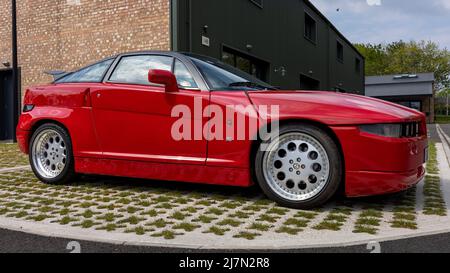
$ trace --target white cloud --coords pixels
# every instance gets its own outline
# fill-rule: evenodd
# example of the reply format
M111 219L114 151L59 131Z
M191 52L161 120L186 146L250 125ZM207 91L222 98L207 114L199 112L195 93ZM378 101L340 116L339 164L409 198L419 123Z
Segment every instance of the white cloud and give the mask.
M367 4L370 6L381 6L382 4L381 0L367 0Z
M450 48L450 18L450 0L430 0L426 1L418 0L381 0L381 5L377 5L379 0L311 0L312 3L327 16L346 37L353 42L372 43L379 43L396 41L401 40L430 40L438 43L443 47Z

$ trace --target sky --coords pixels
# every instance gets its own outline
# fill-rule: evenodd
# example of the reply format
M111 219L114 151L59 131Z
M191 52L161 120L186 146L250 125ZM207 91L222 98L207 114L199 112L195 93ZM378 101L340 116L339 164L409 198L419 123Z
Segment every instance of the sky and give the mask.
M337 28L345 36L353 43L388 43L394 41L402 40L406 41L413 40L429 40L438 43L440 47L450 49L450 0L310 0Z

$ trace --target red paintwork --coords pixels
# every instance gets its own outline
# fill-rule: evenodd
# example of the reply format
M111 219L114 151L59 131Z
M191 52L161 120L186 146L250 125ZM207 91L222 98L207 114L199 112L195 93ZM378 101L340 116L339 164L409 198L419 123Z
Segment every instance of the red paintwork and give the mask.
M24 103L36 105L32 111L21 115L17 133L20 149L27 154L29 139L37 125L48 120L60 123L69 131L73 144L76 171L80 173L97 174L239 186L252 186L252 141L225 141L209 140L176 141L171 138L171 126L178 118L170 117L173 105L183 104L193 109L196 98L201 98L203 106L216 105L223 109L228 105L256 106L263 105L280 105L280 118L282 122L292 120L314 122L330 129L339 143L345 160L345 183L347 196L363 196L403 190L419 182L424 177L423 160L427 142L425 116L419 112L383 101L359 96L324 92L244 92L179 90L175 92L165 92L165 87L130 85L107 83L43 85L27 90ZM422 137L409 139L393 139L364 134L359 131L357 125L368 124L401 122L422 121ZM242 110L238 115L250 119L260 119L258 112L254 116ZM195 122L203 126L209 118L193 116ZM167 82L167 77L156 71L153 76Z

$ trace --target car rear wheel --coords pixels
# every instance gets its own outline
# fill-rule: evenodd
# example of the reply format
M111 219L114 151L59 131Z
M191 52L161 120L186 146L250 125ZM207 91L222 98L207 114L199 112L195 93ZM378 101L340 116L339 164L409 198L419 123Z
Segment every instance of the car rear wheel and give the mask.
M319 127L306 124L294 124L280 128L280 132L279 136L271 141L263 143L266 150L258 149L255 162L255 170L258 183L266 195L273 200L284 206L299 209L310 209L321 205L328 201L336 192L342 179L342 161L338 147L331 137L323 130Z
M29 159L33 171L38 178L45 183L58 185L68 183L74 176L74 165L72 151L72 143L69 135L65 129L55 124L44 124L37 129L32 136L30 144Z

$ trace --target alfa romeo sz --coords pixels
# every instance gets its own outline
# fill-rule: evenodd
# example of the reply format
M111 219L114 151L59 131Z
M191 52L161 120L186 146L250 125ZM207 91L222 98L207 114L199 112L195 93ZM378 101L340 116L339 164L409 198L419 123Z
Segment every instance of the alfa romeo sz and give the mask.
M24 98L24 104L17 130L17 137L21 151L28 154L33 171L42 182L53 184L64 184L70 182L76 174L93 174L247 187L257 183L268 197L285 206L302 209L316 207L326 202L341 189L350 197L374 195L404 191L418 183L425 174L424 164L427 156L427 131L424 114L414 110L387 102L361 96L329 92L299 91L282 91L230 66L208 57L174 52L134 52L109 58L71 73L58 73L51 84L28 88ZM256 136L262 128L277 133L268 138L259 137L238 139L234 136L241 131ZM240 105L232 116L222 115L222 124L217 123L220 110L226 113L230 105ZM174 135L174 125L182 121L178 131L193 125L184 138ZM174 110L178 105L193 114L174 115ZM269 107L276 106L277 113L262 113L263 106ZM213 131L227 132L223 138L207 136ZM239 118L259 126L238 125ZM215 107L196 115L199 104L202 109L209 106ZM215 130L208 125L213 117Z

